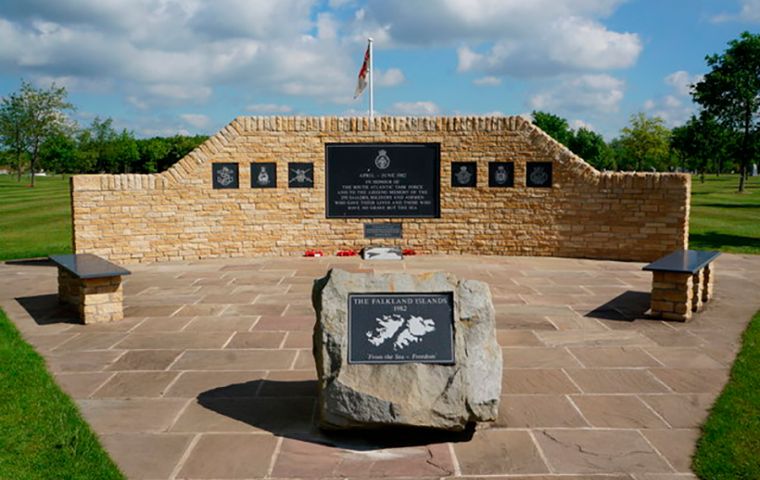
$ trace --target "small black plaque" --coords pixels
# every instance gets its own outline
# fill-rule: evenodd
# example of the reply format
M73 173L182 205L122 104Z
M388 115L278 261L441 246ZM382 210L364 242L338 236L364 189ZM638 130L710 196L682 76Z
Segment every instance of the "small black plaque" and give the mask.
M212 185L214 189L235 189L239 188L239 169L237 163L212 163Z
M489 187L495 188L508 187L514 187L514 162L489 162Z
M276 162L263 162L261 163L251 163L251 188L275 188L277 184L276 175Z
M358 364L429 363L444 364L455 364L453 333L453 294L449 293L386 293L348 294L348 339L349 363Z
M543 188L552 188L552 162L527 162L526 171L526 187Z
M477 187L477 166L476 162L451 162L452 173L451 182L452 187Z
M402 238L402 223L364 223L364 238L367 239L396 238Z
M288 184L290 188L313 188L314 184L314 168L313 163L288 163Z

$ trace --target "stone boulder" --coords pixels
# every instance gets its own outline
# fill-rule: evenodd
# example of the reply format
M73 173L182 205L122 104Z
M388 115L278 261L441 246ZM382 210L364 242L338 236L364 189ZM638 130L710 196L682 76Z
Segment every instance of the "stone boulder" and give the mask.
M382 273L376 274L354 273L333 269L323 278L315 281L312 298L317 318L313 338L313 349L319 381L318 420L321 428L331 429L368 428L395 426L417 426L459 431L471 423L496 420L501 392L502 356L495 335L494 310L488 286L484 282L457 279L454 275L445 273L412 274L404 273ZM411 294L423 292L433 293L451 292L453 311L453 363L350 363L348 348L349 294L377 293L381 292Z

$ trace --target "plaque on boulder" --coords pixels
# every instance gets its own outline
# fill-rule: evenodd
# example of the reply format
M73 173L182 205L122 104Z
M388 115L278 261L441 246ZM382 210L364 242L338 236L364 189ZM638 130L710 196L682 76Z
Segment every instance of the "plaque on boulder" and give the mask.
M319 381L318 419L321 427L330 429L369 428L393 426L415 426L461 431L470 423L496 420L501 392L502 372L501 350L495 338L494 311L488 286L482 282L458 279L453 275L439 272L423 274L395 273L351 273L336 269L328 272L327 276L315 282L312 298L317 316L313 339L313 348Z
M290 188L313 188L314 184L314 170L313 163L288 163L288 184Z
M451 162L452 176L451 183L452 187L477 187L477 166L476 162Z
M514 162L489 162L489 187L493 188L508 187L514 187Z
M537 188L552 188L552 162L527 162L526 169L526 186Z
M239 171L237 163L212 163L212 183L213 189L234 189L239 188Z
M262 162L260 163L251 163L251 188L275 188L277 184L276 175L276 162Z

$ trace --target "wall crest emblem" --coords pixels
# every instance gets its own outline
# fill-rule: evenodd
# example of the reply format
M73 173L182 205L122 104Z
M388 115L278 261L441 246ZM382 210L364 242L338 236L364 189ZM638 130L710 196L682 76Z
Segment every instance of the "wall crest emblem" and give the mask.
M377 168L382 170L387 169L390 165L390 159L387 154L386 150L380 149L377 156L375 158L374 162Z

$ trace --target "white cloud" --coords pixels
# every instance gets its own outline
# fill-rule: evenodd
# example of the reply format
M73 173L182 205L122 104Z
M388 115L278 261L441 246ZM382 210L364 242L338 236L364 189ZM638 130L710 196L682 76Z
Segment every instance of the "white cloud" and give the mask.
M473 84L480 86L498 86L502 83L501 79L495 76L486 76L473 80Z
M565 112L614 112L618 110L619 104L624 96L625 83L621 80L606 74L599 74L595 75L584 75L560 79L554 87L534 95L529 100L529 105L532 109Z
M276 104L270 103L265 104L254 104L246 106L246 110L256 113L274 113L285 114L290 113L294 110L291 106L287 105Z
M396 102L391 107L391 113L398 115L424 116L431 115L435 115L440 113L440 108L434 102L428 101L418 101L414 102Z
M692 75L685 71L681 70L674 72L665 77L665 83L675 89L676 93L683 96L688 96L691 92L691 86L700 82L703 78L703 76L698 74Z
M741 10L737 13L722 13L712 17L711 21L718 23L734 21L738 21L752 23L760 23L760 0L740 0L741 6Z
M396 68L391 68L385 71L377 70L374 76L374 81L378 86L389 87L395 86L399 85L405 81L405 77L403 73L400 69Z
M181 120L190 125L198 129L203 129L208 127L210 123L210 119L207 115L194 113L189 113L185 114L182 114L179 116Z
M591 131L596 131L595 127L592 124L580 119L575 119L571 121L570 120L569 124L572 129L577 130L583 128L584 128Z

